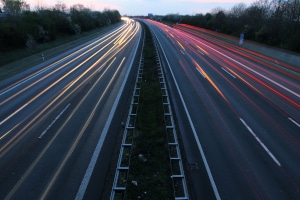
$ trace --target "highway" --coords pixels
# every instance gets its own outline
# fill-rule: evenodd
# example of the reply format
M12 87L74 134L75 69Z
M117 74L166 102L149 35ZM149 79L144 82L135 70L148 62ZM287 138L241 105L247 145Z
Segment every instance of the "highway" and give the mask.
M182 148L190 191L190 199L300 199L300 194L300 72L298 68L255 53L234 45L202 35L197 29L187 26L181 26L174 28L148 20L143 20L153 32L159 48L159 53L163 65L182 144ZM0 199L90 199L107 198L102 196L109 165L115 146L116 138L122 133L121 122L127 115L127 104L137 68L136 63L141 42L141 26L137 21L129 20L118 27L89 42L56 57L49 59L34 67L0 83Z
M136 69L135 59L137 55L141 39L141 25L131 20L127 20L116 28L102 35L93 40L54 58L49 59L30 69L0 83L0 199L92 199L96 197L100 197L110 160L110 156L113 152L115 139L121 129L121 121L126 112L126 103ZM89 184L94 177L93 185Z
M183 146L187 169L186 173L190 181L190 199L300 199L300 193L300 73L300 69L244 49L237 45L233 45L207 36L195 28L184 26L174 28L149 20L143 20L151 29L157 41L174 109Z

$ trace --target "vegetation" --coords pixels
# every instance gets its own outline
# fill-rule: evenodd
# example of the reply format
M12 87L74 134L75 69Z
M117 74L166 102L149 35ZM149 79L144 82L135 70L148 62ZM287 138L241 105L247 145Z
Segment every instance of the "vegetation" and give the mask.
M214 9L211 13L203 14L197 14L193 16L185 15L186 16L173 15L171 14L163 17L163 20L170 21L174 23L184 23L231 35L237 36L239 37L241 33L244 33L244 38L274 46L297 52L300 52L300 0L257 0L248 7L242 3L235 5L231 10L227 11L221 8Z
M38 44L43 44L55 40L64 36L79 35L83 32L89 31L98 28L114 23L119 22L121 19L119 12L115 10L105 10L102 12L96 11L92 11L80 4L73 5L69 10L66 9L66 5L62 3L58 3L52 8L39 8L34 11L30 11L28 4L21 0L2 0L3 5L3 9L0 9L0 14L6 14L1 16L0 17L0 52L4 53L9 51L13 51L24 48L31 49L35 49Z
M128 178L129 182L126 189L126 199L174 199L171 176L171 171L167 143L167 137L165 128L164 115L162 100L162 96L159 79L155 54L155 50L151 34L147 26L144 24L144 29L146 33L146 39L143 51L144 55L144 62L142 80L139 103L139 107L137 115L137 135L134 139L133 144L132 155L130 161L129 173Z

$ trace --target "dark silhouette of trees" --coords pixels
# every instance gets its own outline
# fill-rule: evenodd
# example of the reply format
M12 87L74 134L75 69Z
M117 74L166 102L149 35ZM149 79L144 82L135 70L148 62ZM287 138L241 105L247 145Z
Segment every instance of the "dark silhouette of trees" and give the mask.
M278 47L287 49L293 51L300 52L300 0L257 0L248 7L242 3L235 5L231 10L226 11L221 8L214 9L211 13L201 14L197 14L193 16L181 16L181 23L184 23L231 35L238 36L243 32L246 40L251 40ZM178 21L168 15L162 20L167 20L178 24Z
M121 19L119 12L115 10L104 10L103 12L93 11L79 4L73 5L68 12L66 5L62 3L58 3L52 8L40 8L34 11L30 11L28 4L21 0L1 0L6 17L0 18L0 51L6 51L24 47L33 48L38 44L43 43L57 39L58 37L79 34L83 31L89 31L113 23L119 22Z

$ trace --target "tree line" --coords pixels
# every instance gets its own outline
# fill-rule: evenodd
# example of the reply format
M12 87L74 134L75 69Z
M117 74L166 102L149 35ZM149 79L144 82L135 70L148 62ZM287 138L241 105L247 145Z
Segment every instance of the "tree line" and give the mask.
M40 7L33 11L30 10L30 6L25 2L21 0L2 0L3 7L0 11L0 51L4 51L27 47L28 48L34 48L38 44L52 41L62 36L74 35L114 23L119 22L121 18L119 11L106 9L102 12L89 9L80 4L76 4L67 9L66 5L62 3L57 3L53 8L44 8Z
M244 39L251 40L297 52L300 52L300 0L257 0L248 7L243 3L237 4L228 11L221 8L216 8L211 11L211 13L201 14L197 14L193 16L185 15L184 17L177 14L172 14L164 16L162 19L176 23L184 23L204 28L222 33L233 35L239 37L241 33L244 33Z

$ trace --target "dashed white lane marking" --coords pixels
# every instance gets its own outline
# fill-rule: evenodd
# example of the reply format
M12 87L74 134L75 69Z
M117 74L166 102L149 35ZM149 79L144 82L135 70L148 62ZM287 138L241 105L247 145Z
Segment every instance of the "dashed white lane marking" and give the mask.
M258 142L268 154L274 161L278 166L281 166L280 162L279 162L276 158L271 152L264 144L259 138L246 123L241 117L240 120L252 135Z
M204 53L199 50L197 50L200 54L205 55Z
M199 73L204 77L202 78L206 78L204 74L197 68L196 68Z
M103 144L107 134L108 134L108 130L111 123L116 110L117 106L119 102L126 83L133 64L134 59L132 59L129 65L130 66L126 73L117 95L115 99L114 103L107 120L105 124L100 137L97 144L91 159L87 168L84 176L76 195L75 200L82 200L83 198L91 177L99 155L102 149ZM137 52L138 49L136 45L133 55L135 56ZM141 37L141 35L139 35L139 40ZM122 62L124 61L123 59Z
M222 66L222 70L223 70L228 74L234 78L236 78L234 75L229 72L224 68Z
M198 149L201 155L203 161L213 190L215 195L215 197L217 200L221 200L221 198L220 196L215 182L207 160L203 149L202 147L196 131L192 121L186 105L180 90L178 84L176 80L173 72L170 66L170 64L159 40L158 41L158 42L165 58L170 71L174 81L182 103L183 103L184 109L189 121L189 123L192 129L192 131L198 147ZM203 75L198 69L198 68L196 69ZM203 76L204 78L206 77L204 76ZM156 37L157 39L157 36Z
M52 126L61 116L68 108L71 104L69 103L56 117L49 125L40 135L38 138L41 139Z
M296 122L296 121L291 118L288 118L289 120L293 122L293 123L299 127L300 127L300 124Z

